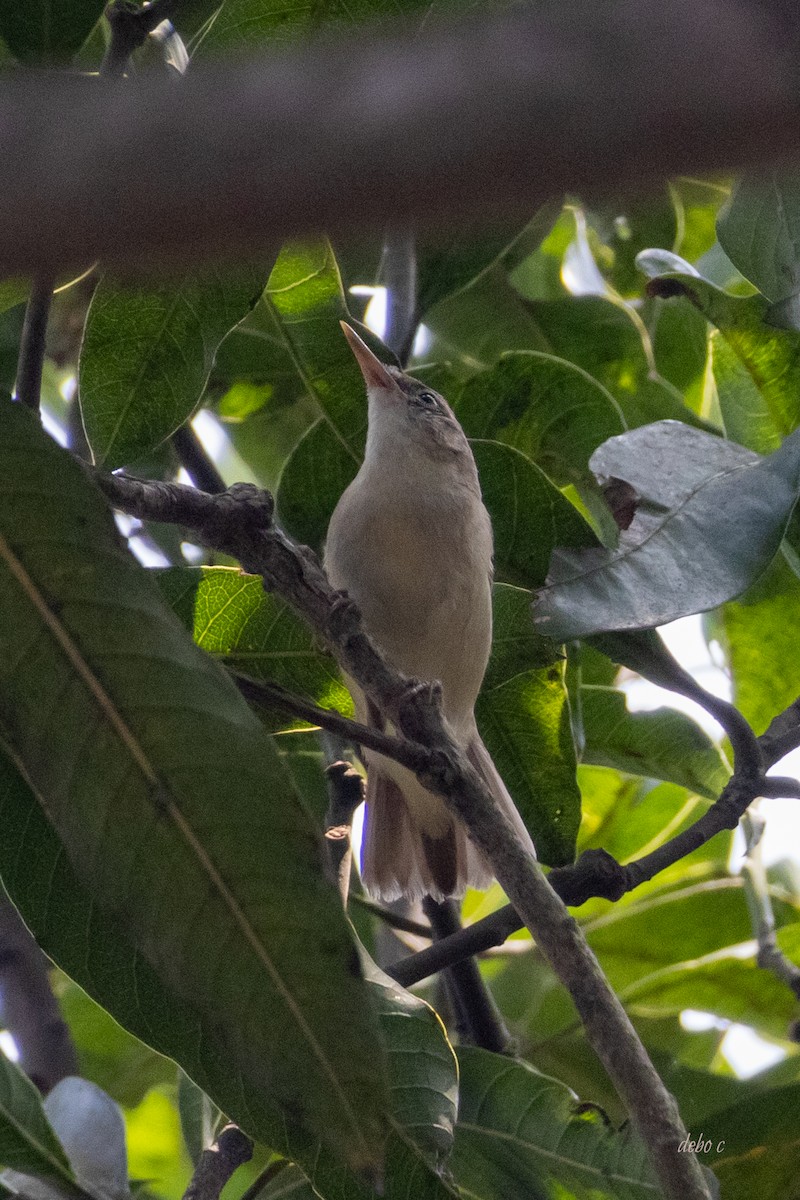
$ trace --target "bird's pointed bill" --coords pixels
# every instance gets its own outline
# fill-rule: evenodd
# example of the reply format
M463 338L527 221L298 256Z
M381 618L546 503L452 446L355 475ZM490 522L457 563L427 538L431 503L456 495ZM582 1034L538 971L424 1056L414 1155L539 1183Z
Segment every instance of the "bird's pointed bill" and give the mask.
M353 328L342 320L341 327L360 368L368 389L375 388L386 390L395 390L397 385L394 379L384 364L379 360Z

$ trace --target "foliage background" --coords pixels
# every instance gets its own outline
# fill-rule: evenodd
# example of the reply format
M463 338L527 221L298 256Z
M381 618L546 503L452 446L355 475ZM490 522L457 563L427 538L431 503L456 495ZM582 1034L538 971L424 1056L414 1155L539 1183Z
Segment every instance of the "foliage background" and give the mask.
M763 456L777 451L800 421L799 177L673 180L644 199L619 194L594 207L578 197L556 198L521 227L464 227L417 249L416 339L409 369L446 394L473 442L497 541L495 647L478 714L483 734L549 867L570 861L575 850L601 846L623 862L657 846L695 818L723 788L729 755L684 714L628 712L618 667L590 647L573 642L565 665L532 627L529 594L544 584L553 547L586 548L613 526L588 460L605 440L666 418ZM279 520L291 535L319 549L332 507L361 460L366 417L360 378L337 326L341 316L363 319L370 290L382 284L383 243L335 244L323 239L281 247L272 258L194 277L134 286L96 275L58 291L51 320L41 402L49 428L89 447L96 463L156 478L172 478L180 467L171 435L192 418L205 431L225 481L251 480L275 492ZM786 1119L800 1097L793 993L755 963L751 877L730 871L731 836L722 835L620 902L590 901L576 915L694 1134L705 1134L724 1198L796 1195L800 1150ZM437 1075L411 1074L409 1107L389 1170L390 1195L654 1196L641 1151L618 1127L625 1117L604 1072L587 1048L574 1009L535 948L518 935L480 967L514 1036L520 1065L462 1046L459 1121L445 1185L429 1166L447 1153L455 1082L452 1052L430 1010L413 1006L384 982L383 1030L398 1061L404 1039ZM55 986L86 1077L101 1086L125 1113L130 1177L166 1200L183 1194L207 1101L150 1043L172 1052L201 1085L205 1068L173 1028L184 1010L165 1015L157 988L129 1003L143 965L123 979L103 894L83 864L75 882L51 883L65 861L50 824L32 836L34 808L6 712L1 872L11 897L57 963ZM157 571L158 597L218 662L348 712L349 701L334 667L280 602L165 527L125 525L130 548ZM792 499L774 537L741 501L742 546L727 546L727 593L704 620L730 675L734 701L758 734L800 692L796 630L800 591ZM179 30L197 57L304 36L319 26L396 13L378 2L325 12L255 0L181 5ZM0 16L5 60L96 67L104 45L98 3L17 7ZM253 1164L239 1170L226 1195L238 1197L277 1152L302 1163L268 1180L263 1195L309 1195L308 1175L320 1196L366 1195L364 1184L292 1140L271 1141L268 1117ZM282 782L319 827L326 807L321 742L301 721L261 713ZM43 487L44 455L33 436L6 422L4 531L17 536L21 510L8 498L24 476ZM769 869L767 886L782 950L800 963L797 868L789 856ZM0 285L0 388L13 392L27 282L9 279ZM724 1054L724 1033L735 1021L780 1049L781 1061L751 1078L737 1078ZM699 611L707 562L690 539L675 583L688 611ZM308 899L303 880L290 872L270 885L276 927ZM82 928L57 926L64 899L75 906L80 886L90 889ZM377 924L354 905L351 914L369 954L380 957ZM475 920L503 902L497 888L465 902L464 919ZM710 1014L709 1028L693 1032L680 1018L687 1008ZM180 735L196 755L201 737L188 720ZM153 879L172 868L154 841ZM69 736L67 716L56 705L47 719ZM444 1013L440 992L430 983L419 994ZM26 881L32 859L45 879L40 889ZM86 803L107 815L102 787ZM428 20L428 7L408 4L401 11ZM295 930L292 954L312 946ZM70 862L83 861L58 828ZM411 1012L413 1033L392 1033ZM364 1017L364 1038L373 1036L374 1014ZM672 283L647 291L648 276ZM746 545L763 547L753 567ZM664 464L680 480L680 461Z

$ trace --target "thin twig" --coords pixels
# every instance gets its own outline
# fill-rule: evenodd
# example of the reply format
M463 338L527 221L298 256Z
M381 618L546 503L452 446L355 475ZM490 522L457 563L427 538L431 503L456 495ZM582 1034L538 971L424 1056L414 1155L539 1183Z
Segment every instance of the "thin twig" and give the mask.
M787 958L780 949L777 942L775 919L761 851L761 842L766 822L757 812L746 813L743 824L747 849L747 856L741 872L750 916L757 942L757 962L760 967L770 971L793 992L796 999L800 1000L800 969Z
M392 929L428 940L432 939L432 931L429 925L424 924L400 913L397 913L373 900L365 894L354 893L351 897L351 903L356 904L372 914Z
M35 411L39 410L48 321L55 279L49 274L40 274L34 278L26 308L20 344L15 392L18 401Z
M191 526L199 539L236 558L246 571L262 575L266 588L278 591L291 607L322 637L344 671L353 678L413 748L423 748L429 759L416 774L425 787L441 796L492 865L496 876L578 1009L589 1041L611 1077L647 1149L666 1200L708 1200L709 1192L695 1155L677 1153L677 1147L687 1136L674 1101L653 1066L620 1001L615 996L577 923L567 912L534 859L501 812L442 718L438 687L408 679L388 664L365 633L357 606L331 587L316 557L306 548L297 546L272 524L272 498L252 486L238 485L217 497L189 498L176 485L148 484L118 476L96 478L110 500L127 511L153 520L155 511L178 523Z
M509 1053L511 1038L501 1015L473 957L468 957L448 967L444 973L451 1002L456 1015L459 1032L463 1041L500 1054ZM437 902L428 896L423 901L423 909L430 922L436 940L451 937L462 928L458 909L452 901Z

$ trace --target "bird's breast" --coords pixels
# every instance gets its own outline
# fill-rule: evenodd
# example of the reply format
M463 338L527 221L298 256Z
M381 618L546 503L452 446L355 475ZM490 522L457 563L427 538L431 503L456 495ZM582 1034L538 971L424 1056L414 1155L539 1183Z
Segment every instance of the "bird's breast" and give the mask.
M491 636L491 530L485 509L475 494L418 498L411 504L396 496L387 504L384 496L370 502L359 490L358 479L341 500L330 526L325 562L333 585L347 590L362 610L366 629L391 661L405 673L425 679L439 679L443 685L445 714L457 724L470 718L488 658Z

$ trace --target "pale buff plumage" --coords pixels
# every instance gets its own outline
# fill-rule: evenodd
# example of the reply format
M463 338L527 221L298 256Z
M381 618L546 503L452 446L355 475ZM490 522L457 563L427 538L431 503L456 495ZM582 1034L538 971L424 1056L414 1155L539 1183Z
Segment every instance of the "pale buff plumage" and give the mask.
M491 642L492 533L469 444L446 402L425 385L381 364L351 329L344 328L366 380L370 424L364 462L354 482L345 490L330 521L324 562L333 586L347 591L360 607L367 631L390 661L409 676L442 683L443 712L455 736L490 787L494 797L532 851L529 836L477 732L473 710L488 660ZM379 898L461 895L466 886L487 887L493 874L441 799L426 790L408 770L378 754L367 752L367 815L362 872L367 889ZM359 721L369 723L372 713L359 687L348 679Z

